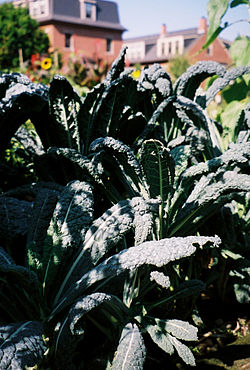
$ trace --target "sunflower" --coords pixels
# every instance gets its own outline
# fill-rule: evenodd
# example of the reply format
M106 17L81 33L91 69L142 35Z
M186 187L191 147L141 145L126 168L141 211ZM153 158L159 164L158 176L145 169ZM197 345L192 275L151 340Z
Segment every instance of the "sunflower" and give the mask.
M50 69L52 65L52 61L51 58L44 58L41 63L41 68L46 70Z

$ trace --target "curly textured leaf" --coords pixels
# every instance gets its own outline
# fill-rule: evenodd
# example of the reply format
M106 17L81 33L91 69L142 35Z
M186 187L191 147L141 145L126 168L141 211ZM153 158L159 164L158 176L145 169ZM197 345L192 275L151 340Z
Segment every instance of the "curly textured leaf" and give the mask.
M192 128L196 127L204 130L197 133L201 136L205 134L205 141L208 148L208 154L210 150L210 148L213 149L214 155L217 155L221 153L220 146L220 138L215 126L212 123L207 113L200 105L193 101L187 98L179 96L173 104L175 106L177 115L180 119L182 121L188 126ZM210 135L206 135L207 131Z
M70 366L72 363L72 354L75 347L78 341L80 336L84 335L84 328L78 324L82 317L101 305L105 302L111 302L114 298L110 295L103 293L94 293L80 298L70 309L68 314L61 324L59 330L56 334L55 347L55 352L57 359L58 363L65 367L66 366Z
M174 160L175 164L175 183L177 182L179 178L181 173L182 173L187 169L191 155L191 149L189 145L179 145L181 146L177 146L172 149L171 149L170 153Z
M4 249L0 247L0 274L1 278L0 297L0 304L2 311L14 320L21 320L29 318L39 317L39 284L37 276L34 272L25 267L17 265L15 262ZM30 298L32 295L32 301Z
M118 78L119 78L120 74L124 71L125 65L125 58L127 47L125 46L123 46L117 58L116 59L113 63L109 72L108 73L104 82L105 85L108 85L113 81Z
M50 112L56 131L57 138L60 144L58 146L76 149L81 153L81 141L78 124L77 117L78 112L80 108L81 101L80 97L72 87L65 77L57 75L56 74L50 84L49 95L49 100Z
M244 143L240 144L231 144L229 149L224 153L220 156L214 158L204 163L200 163L196 165L192 166L184 171L179 178L179 185L172 201L171 208L171 213L173 217L183 205L186 201L187 197L191 192L196 181L198 181L203 176L208 176L210 173L210 180L208 179L208 183L214 178L224 172L228 169L232 169L236 167L239 167L243 169L248 167L248 163L250 158L250 143ZM204 183L205 179L203 179L203 186L205 185Z
M250 134L250 129L249 131L250 125L250 104L246 104L248 105L242 111L236 124L237 130L238 132L237 143L245 143L249 142Z
M100 259L116 244L123 238L125 234L133 228L135 229L135 240L136 244L140 243L146 240L150 233L153 225L152 211L158 206L158 202L148 203L142 198L134 198L131 200L124 200L112 207L96 220L87 232L85 238L84 244L82 249L73 263L66 276L57 295L56 300L57 301L65 287L79 279L80 277L92 267L97 264Z
M17 369L23 369L27 367L33 367L41 360L46 349L46 346L42 336L43 334L43 325L41 322L33 321L28 321L23 323L15 323L0 327L0 366L2 370Z
M134 228L135 230L135 245L146 241L152 229L153 223L153 217L152 213L157 210L159 202L155 201L145 201L143 198L137 197L130 200L125 200L112 207L107 211L98 219L96 220L86 234L84 250L90 249L93 262L95 264L107 253L111 246L115 245L123 236L127 232Z
M90 142L91 142L94 134L94 127L93 116L96 108L101 98L103 92L105 88L104 84L99 84L94 87L91 91L89 91L85 98L84 98L77 115L77 118L79 126L79 130L81 137L82 154L87 155Z
M242 66L240 67L232 68L221 78L216 79L213 83L208 89L205 96L206 98L206 106L211 102L219 91L220 91L230 83L230 81L236 80L239 76L240 77L245 74L250 73L250 66Z
M227 203L234 199L237 193L248 192L250 191L250 176L243 174L239 174L234 171L228 171L224 173L214 182L214 174L210 174L209 176L201 178L195 186L193 190L181 209L180 209L176 218L170 228L170 235L179 235L176 233L187 233L194 229L194 225L204 221L207 217L211 217L222 205Z
M17 83L15 84L11 84L11 87L6 91L6 95L0 102L0 128L1 132L0 143L0 148L4 148L20 126L29 118L36 114L41 114L44 107L48 105L48 87L41 84L35 84L31 83L27 84Z
M221 114L220 118L223 128L222 138L223 142L223 148L225 151L228 147L229 143L241 142L245 142L249 141L247 136L250 136L250 130L247 130L246 117L250 108L250 104L247 106L245 106L245 101L238 101L234 100L228 104Z
M40 155L44 153L44 150L41 142L38 136L34 131L28 130L25 127L21 126L17 131L14 136L15 139L21 144L24 149L31 157L31 158L37 155Z
M106 85L104 80L105 88L93 112L92 119L92 135L91 139L92 141L100 137L110 136L114 136L119 135L119 122L121 111L121 105L122 109L126 103L126 100L129 100L127 95L124 95L127 90L132 89L131 93L133 93L135 89L135 82L131 76L129 75L129 71L125 71L117 78ZM124 103L120 102L120 98L122 102Z
M222 77L225 75L226 71L225 67L218 63L213 61L201 61L203 62L198 62L194 65L188 68L187 71L180 76L175 83L174 88L175 94L184 96L190 98L188 99L193 99L197 90L203 80L204 81L207 77L215 76L213 75L219 75L217 76Z
M93 152L104 149L107 149L114 153L119 157L120 154L123 155L125 160L121 162L127 162L131 167L133 169L137 176L141 176L141 169L132 150L128 146L117 140L111 137L106 136L105 138L99 138L92 142L90 146L90 151Z
M187 169L182 175L183 180L185 183L185 188L189 182L193 182L202 176L213 172L216 174L235 167L247 168L250 157L250 143L244 143L242 144L231 144L228 150L220 156L214 158L203 163L200 163Z
M134 146L136 150L137 149L140 148L145 139L149 138L148 137L152 132L160 120L162 114L168 115L172 115L171 108L172 110L172 104L174 100L175 102L175 98L174 96L170 96L162 102L159 105L152 115L146 126L140 135L138 136L137 141Z
M85 182L81 182L77 180L68 184L60 195L54 211L51 223L51 230L56 229L59 231L59 235L61 247L65 250L69 248L78 248L83 241L87 230L92 222L93 216L93 195L91 186ZM50 233L48 235L52 236Z
M149 188L151 198L157 198L159 195L162 202L166 201L173 190L172 188L174 179L175 171L173 158L171 156L168 149L158 140L149 140L144 142L142 148L140 152L140 162L143 168L147 181Z
M1 283L1 287L0 291L1 299L0 305L2 306L2 310L8 314L10 309L13 318L13 311L15 306L18 306L18 312L14 318L19 317L23 319L28 317L32 318L39 317L39 289L40 287L37 275L32 271L25 267L17 265L15 263L8 255L7 253L4 254L2 248L0 251L0 267ZM3 304L7 297L11 297L13 307L9 308L9 307ZM29 297L32 296L32 299Z
M53 147L48 149L48 156L63 158L67 158L73 165L76 170L76 174L79 174L79 177L92 177L96 182L101 183L101 176L104 172L104 169L101 163L99 152L95 155L87 157L82 155L76 150L68 148L59 148Z
M150 280L153 281L154 281L159 285L167 289L171 286L171 284L170 280L168 276L164 275L164 273L156 271L152 271L150 274Z
M78 181L74 181L66 186L65 189L60 196L56 206L47 232L47 236L44 243L42 264L43 268L43 285L49 288L54 281L59 267L63 264L63 261L67 256L66 252L70 249L76 249L80 246L84 239L86 231L92 221L93 213L93 202L92 189L88 183Z
M161 99L159 100L165 99L171 95L172 95L172 87L171 80L169 75L163 67L159 64L156 63L149 67L150 68L145 68L142 72L139 81L138 88L141 89L151 90L152 92L156 92L161 95Z
M54 209L58 200L60 192L57 188L53 189L42 187L37 191L35 200L33 204L32 214L27 237L27 250L28 264L30 268L36 271L40 270L42 267L42 257L44 241L46 237L51 218L53 214Z
M170 262L192 255L196 249L195 245L201 247L207 244L219 245L220 241L218 237L191 237L163 239L158 241L152 241L143 243L137 246L126 249L115 255L109 258L87 273L68 290L53 311L52 316L76 299L79 295L83 294L86 289L93 284L105 278L118 276L118 275L127 270L132 271L144 265L153 265L159 267L164 266Z
M99 138L92 142L89 148L90 152L94 152L102 150L105 150L113 155L118 161L122 169L124 174L130 177L132 181L130 181L131 185L135 184L138 188L141 177L142 179L142 174L140 166L132 150L128 146L117 140L111 137L107 137L103 138Z
M15 199L10 197L0 196L0 232L2 240L6 240L11 241L18 237L26 235L28 231L30 218L32 210L32 206L31 202L29 202L22 200Z
M112 369L117 370L126 370L143 369L143 365L145 360L146 354L146 350L142 336L138 327L136 324L128 323L123 329L119 343L114 360L112 365Z
M27 76L20 73L14 72L14 73L7 74L9 73L1 73L0 76L0 99L3 99L5 96L8 89L14 85L18 83L25 85L29 85L31 82L29 78Z

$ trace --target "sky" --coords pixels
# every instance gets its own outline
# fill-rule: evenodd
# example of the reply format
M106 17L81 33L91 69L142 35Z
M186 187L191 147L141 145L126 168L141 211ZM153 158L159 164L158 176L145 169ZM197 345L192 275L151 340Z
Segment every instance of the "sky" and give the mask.
M160 33L161 25L166 24L168 31L172 31L199 26L198 25L199 19L203 16L207 17L207 6L208 0L113 0L118 4L119 8L120 22L128 31L124 32L123 39ZM250 36L250 24L246 22L241 22L233 25L226 30L222 32L220 36L229 40L233 40L239 35L246 35ZM231 23L241 19L249 19L250 15L246 5L241 5L229 10L223 20ZM4 1L0 0L0 4Z
M129 31L124 32L123 39L160 33L161 25L166 24L168 32L198 26L199 21L202 16L207 17L207 6L208 0L115 0L119 7L120 20L121 24ZM221 37L229 40L233 40L239 35L246 35L250 36L250 24L246 22L237 23L221 33ZM236 7L228 10L228 14L223 19L223 24L226 20L230 23L240 19L249 19L250 15L246 5L240 5Z

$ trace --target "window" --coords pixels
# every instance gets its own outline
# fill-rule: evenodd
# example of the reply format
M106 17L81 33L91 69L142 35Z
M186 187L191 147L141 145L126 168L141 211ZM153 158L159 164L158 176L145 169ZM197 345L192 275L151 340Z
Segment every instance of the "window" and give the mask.
M161 46L161 54L164 55L165 55L165 51L166 53L165 48L165 43L162 43Z
M175 51L176 49L176 54L179 54L179 42L177 39L176 44L176 48Z
M81 18L84 19L89 19L96 20L96 0L79 0L80 2L80 6Z
M43 15L48 15L49 11L48 4L48 0L34 0L29 2L29 11L31 16L35 17Z
M169 42L168 47L168 54L171 54L172 52L172 46L171 42Z
M90 3L86 3L85 6L85 14L86 18L92 18L92 10L94 9L92 9L94 5Z
M209 46L207 49L207 54L210 56L214 55L213 54L212 46Z
M111 38L107 38L106 41L106 52L111 53L112 51L112 39Z
M69 33L65 33L65 48L71 48L71 39L72 35Z
M150 49L153 49L155 45L153 44L146 44L145 46L145 50L146 54L152 50Z

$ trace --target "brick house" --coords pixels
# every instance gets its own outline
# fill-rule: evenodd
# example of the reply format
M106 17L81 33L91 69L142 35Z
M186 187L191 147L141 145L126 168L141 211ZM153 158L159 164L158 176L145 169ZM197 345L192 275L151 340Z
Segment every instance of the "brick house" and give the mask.
M124 44L128 46L127 55L128 63L133 64L131 65L138 63L142 65L156 63L164 64L179 55L187 55L192 63L201 60L213 60L226 65L231 64L231 59L228 50L231 42L218 38L214 41L208 49L197 55L197 53L205 42L208 28L206 18L202 17L200 20L198 27L176 31L168 32L166 25L162 25L160 34L132 38L124 40Z
M103 59L109 63L113 61L118 55L122 45L122 33L126 30L120 23L117 3L112 1L94 0L13 0L14 6L28 6L30 15L37 20L40 26L49 36L51 47L51 51L57 50L63 54L63 58L66 63L68 57L72 52L79 53L92 60Z

